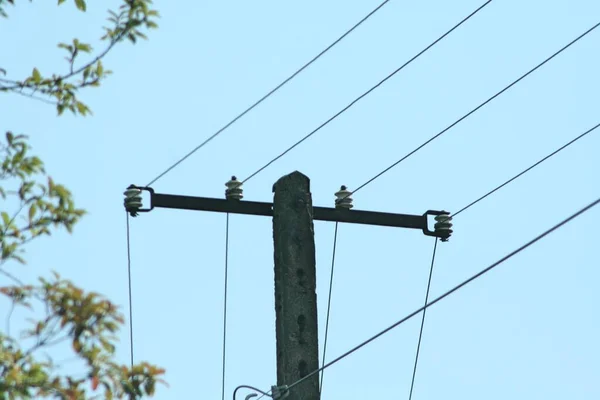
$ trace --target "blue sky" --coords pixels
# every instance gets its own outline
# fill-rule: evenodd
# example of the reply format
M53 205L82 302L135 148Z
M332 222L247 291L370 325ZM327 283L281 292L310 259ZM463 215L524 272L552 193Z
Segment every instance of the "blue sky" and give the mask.
M127 256L122 192L130 183L144 185L328 45L380 2L308 1L301 2L155 2L163 17L148 42L117 47L105 60L114 74L100 89L84 93L94 117L57 117L53 107L16 96L0 96L1 129L29 134L36 153L42 156L51 175L72 190L78 205L89 211L72 236L62 232L29 245L27 267L14 266L25 279L56 270L89 290L103 293L127 309ZM413 399L518 399L599 398L600 327L596 233L600 212L597 207L428 311ZM298 170L310 177L314 205L333 206L334 192L344 183L352 190L444 128L598 22L600 3L593 1L494 1L476 16L373 93L244 186L246 200L272 201L271 185L282 175ZM354 196L356 209L418 214L430 209L457 210L599 122L597 108L600 30L592 33L513 88ZM152 186L157 192L223 198L226 180L233 174L245 178L361 94L478 7L484 1L391 1L366 23L279 92ZM159 209L131 221L135 360L148 360L166 368L170 388L160 390L156 399L220 398L225 214ZM439 295L598 197L600 132L595 132L456 218L454 237L438 246L431 296ZM434 240L417 231L341 224L339 232L327 359L337 356L422 305ZM270 218L233 215L230 219L229 292L226 388L228 399L236 385L247 384L266 389L276 382L272 235ZM96 43L107 8L118 1L90 2L86 16L51 2L20 3L0 25L2 65L14 78L27 75L35 65L43 74L66 67L56 43L76 37ZM415 318L326 370L322 399L408 398L420 318ZM316 222L319 324L322 347L334 224ZM123 328L118 356L125 363L129 358L129 331Z

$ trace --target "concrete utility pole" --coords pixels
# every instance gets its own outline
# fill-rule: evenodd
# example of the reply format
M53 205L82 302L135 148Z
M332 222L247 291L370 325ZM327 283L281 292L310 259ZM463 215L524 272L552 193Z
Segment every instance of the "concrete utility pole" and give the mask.
M277 386L283 386L297 381L319 368L318 334L316 284L316 268L312 202L309 178L297 171L278 180L274 185L273 220L275 290L277 366ZM319 375L316 374L301 384L286 397L290 400L319 400Z
M159 208L179 209L268 216L273 218L277 363L277 386L273 386L272 397L276 400L283 396L288 400L319 400L319 382L317 373L289 390L285 388L319 369L315 252L313 220L340 222L405 228L421 230L425 235L439 238L443 241L447 241L453 231L449 212L428 210L423 215L413 215L353 210L351 194L344 186L335 195L339 198L334 208L312 206L309 178L297 171L279 179L273 186L274 203L243 201L242 184L234 177L226 184L225 199L206 198L155 193L152 188L130 185L125 192L125 208L133 216ZM142 197L144 191L150 193L150 205L144 209ZM428 216L436 217L433 231L428 228Z

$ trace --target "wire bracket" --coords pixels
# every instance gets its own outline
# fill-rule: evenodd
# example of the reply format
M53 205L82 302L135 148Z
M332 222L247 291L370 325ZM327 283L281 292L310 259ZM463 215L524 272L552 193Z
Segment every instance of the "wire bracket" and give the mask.
M452 228L453 224L451 222L452 218L448 211L442 211L429 210L422 215L425 219L429 216L434 216L436 222L434 226L434 231L430 231L426 223L423 229L423 233L428 236L432 236L440 238L442 242L447 242L453 231Z
M272 387L271 385L271 395L272 399L277 400L283 399L289 395L288 385L284 385L280 386L273 385Z
M154 190L149 187L139 187L132 184L127 189L124 193L125 198L124 201L124 205L126 210L132 217L136 217L139 212L147 212L151 211L154 207L152 201ZM142 208L143 204L142 197L142 191L146 191L150 193L150 208Z

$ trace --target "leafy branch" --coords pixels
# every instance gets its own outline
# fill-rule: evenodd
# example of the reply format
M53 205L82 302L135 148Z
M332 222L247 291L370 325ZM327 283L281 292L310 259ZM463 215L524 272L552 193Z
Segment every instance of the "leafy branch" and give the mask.
M54 273L52 279L41 278L35 285L26 284L3 267L10 261L25 262L22 256L26 244L33 239L51 234L55 228L65 228L70 232L86 211L75 207L71 192L47 175L41 159L31 155L26 135L16 135L9 131L0 142L0 204L5 207L0 212L0 275L13 284L0 287L0 295L10 300L10 308L6 316L6 332L0 332L0 400L27 400L42 398L68 400L107 399L122 399L135 400L145 396L152 396L164 370L145 362L130 367L116 363L114 359L117 333L125 320L113 303L96 293L88 293ZM147 38L143 31L155 28L158 13L150 8L151 0L123 0L117 12L109 11L110 27L106 27L102 40L107 42L106 48L94 56L92 46L75 39L68 43L61 43L57 46L67 52L67 71L60 74L44 75L36 68L23 80L6 79L6 71L0 67L0 92L11 93L54 104L60 116L65 109L84 116L92 112L77 97L79 90L88 87L98 87L110 73L102 64L102 59L119 43L126 41L134 43L140 38ZM42 360L41 353L49 348L68 341L75 359L84 363L82 377L59 373L60 366L47 357ZM28 348L10 335L10 324L15 308L34 308L35 303L43 305L44 312L41 318L30 320L29 328L21 331L22 337L34 340ZM73 0L77 8L84 13L87 9L86 0ZM14 5L14 0L0 0L0 15L5 17L4 4ZM82 53L92 57L88 62L79 63ZM58 0L59 6L67 0Z
M27 349L23 349L12 339L0 333L0 378L0 399L8 399L5 394L12 393L15 398L57 398L75 400L86 398L86 385L94 392L100 392L105 399L120 398L136 399L145 395L153 395L157 383L166 383L158 377L164 374L164 370L145 362L129 367L115 363L112 359L114 355L117 338L115 334L123 323L123 318L116 306L96 293L86 293L55 273L51 281L40 277L38 285L22 285L0 287L0 293L10 299L13 305L31 308L31 300L38 299L47 305L47 312L43 318L30 321L31 327L22 332L24 338L34 338L34 344ZM83 377L78 378L61 376L57 372L59 365L54 364L50 358L45 361L38 361L36 356L42 349L69 340L73 351L85 364Z
M0 273L11 280L13 284L0 287L0 293L12 303L6 318L6 333L0 332L0 400L44 398L75 400L102 398L107 400L124 398L131 400L153 395L157 383L166 383L159 378L165 371L145 362L130 367L116 363L114 359L117 333L125 320L115 304L95 293L87 293L55 273L52 279L39 278L39 283L35 285L26 284L1 267ZM38 157L29 154L31 148L26 141L26 136L7 132L5 141L0 142L0 195L4 200L2 204L15 204L16 212L0 212L0 244L2 251L0 267L9 260L25 262L20 255L24 244L37 237L51 234L50 226L63 227L70 231L85 211L75 208L70 191L46 176L44 165ZM84 364L83 375L79 377L61 374L60 367L49 358L41 361L40 352L64 342L70 342L73 353ZM21 338L34 340L27 349L10 336L10 320L16 307L32 309L38 303L44 305L45 312L42 318L30 320L30 326L21 332ZM16 185L11 190L5 189L6 185ZM89 397L90 389L96 396Z
M68 72L44 76L37 68L33 69L31 75L22 80L13 80L5 78L0 78L0 92L11 92L50 103L56 106L59 116L66 110L70 110L74 114L87 115L91 113L89 107L77 98L77 92L81 89L87 87L98 87L101 81L107 78L111 71L105 69L101 60L119 43L126 40L135 44L139 38L148 39L143 31L157 28L156 20L159 16L157 11L150 8L152 0L124 0L116 12L108 10L110 27L104 27L105 33L101 38L102 41L108 41L108 45L99 53L89 61L76 68L76 64L81 54L91 54L93 49L90 44L74 39L69 43L59 43L58 47L65 50L67 54ZM76 7L84 13L87 9L86 0L74 0ZM0 15L7 16L1 5L6 1L12 5L14 0L0 0ZM0 74L6 75L6 71L0 67ZM59 6L67 0L58 0Z
M6 132L6 143L0 142L0 156L3 161L0 165L0 197L5 201L9 198L18 205L12 215L5 211L0 212L0 266L10 259L25 263L21 255L23 245L41 235L50 235L50 225L57 227L62 226L70 232L75 223L85 214L84 210L75 208L70 192L63 185L57 184L50 177L46 177L43 162L37 157L29 155L30 146L25 142L26 136L22 135L15 135L11 132ZM3 182L14 185L16 180L16 187L11 190L5 188ZM45 177L47 182L42 183L40 177ZM26 208L26 215L22 215Z

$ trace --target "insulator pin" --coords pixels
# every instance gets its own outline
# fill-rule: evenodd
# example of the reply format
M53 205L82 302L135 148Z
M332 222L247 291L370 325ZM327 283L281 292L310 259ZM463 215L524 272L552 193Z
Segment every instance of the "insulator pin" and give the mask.
M434 218L436 222L434 226L435 232L439 234L439 236L443 242L449 241L448 240L453 231L452 228L453 224L451 222L452 218L449 213L445 212L442 214L438 215Z
M141 190L130 185L124 193L125 198L124 203L125 208L132 216L136 216L138 211L143 205L141 193Z
M335 193L336 198L335 203L335 208L347 209L351 209L353 206L353 200L351 197L352 192L348 190L346 186L342 185L339 191Z
M227 187L225 194L226 199L240 200L243 198L243 194L242 183L234 176L224 185Z

